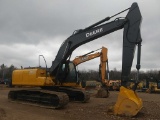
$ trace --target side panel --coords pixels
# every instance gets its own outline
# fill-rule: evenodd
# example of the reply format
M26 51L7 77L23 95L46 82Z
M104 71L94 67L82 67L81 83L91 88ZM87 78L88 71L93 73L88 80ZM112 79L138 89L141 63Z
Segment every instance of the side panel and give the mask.
M45 86L54 85L54 83L53 83L51 78L49 77L46 78L45 74L45 70L41 69L23 69L21 70L14 70L12 76L12 85L25 86Z

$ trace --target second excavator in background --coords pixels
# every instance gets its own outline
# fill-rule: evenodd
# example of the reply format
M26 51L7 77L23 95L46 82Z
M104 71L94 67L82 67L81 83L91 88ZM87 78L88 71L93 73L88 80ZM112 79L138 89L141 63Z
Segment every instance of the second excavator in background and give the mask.
M147 79L143 80L143 85L142 83L143 87L142 85L142 91L150 93L160 93L160 79L159 81L156 77L152 76L146 76L146 78Z
M108 54L107 56L108 49L106 47L102 47L102 48L92 51L83 55L79 56L78 56L72 61L76 67L77 66L80 64L93 59L99 57L100 57L99 72L99 79L96 80L99 82L101 82L102 85L100 89L98 89L96 96L98 97L105 98L109 96L109 70L108 59ZM84 85L86 81L81 80L80 82L81 82L82 87L85 87L85 85ZM100 50L101 49L101 52L94 52ZM106 69L107 66L107 71ZM107 76L108 78L106 78Z

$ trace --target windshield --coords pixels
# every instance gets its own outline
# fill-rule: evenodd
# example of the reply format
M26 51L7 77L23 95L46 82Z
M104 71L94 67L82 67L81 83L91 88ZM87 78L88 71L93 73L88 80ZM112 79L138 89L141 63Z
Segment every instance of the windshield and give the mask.
M66 79L67 82L76 82L77 80L77 73L75 65L71 62L69 64L69 73Z

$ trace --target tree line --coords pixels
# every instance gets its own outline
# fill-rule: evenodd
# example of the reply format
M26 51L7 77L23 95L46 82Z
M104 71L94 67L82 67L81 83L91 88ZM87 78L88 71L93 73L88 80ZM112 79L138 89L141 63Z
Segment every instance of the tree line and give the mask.
M3 64L0 66L0 80L9 79L13 78L12 77L12 74L13 70L17 69L14 65L10 65L9 67Z
M99 82L100 78L100 75L98 70L91 70L85 71L87 70L82 70L78 72L80 73L79 78L82 80L98 80ZM154 78L158 80L160 80L160 70L149 70L147 71L140 71L139 74L139 80L145 80L145 79L153 77ZM115 67L114 69L109 71L109 79L112 80L121 80L121 70L117 70ZM134 70L132 72L131 70L130 77L129 75L130 80L136 80L137 76L137 72L138 71ZM106 73L106 78L108 78L107 75Z
M100 75L98 70L80 70L79 73L79 79L82 80L100 80ZM2 64L0 67L0 79L10 79L12 78L12 74L13 70L17 69L14 65L10 65L9 67L6 65ZM153 77L159 80L160 80L160 70L149 70L147 71L140 71L139 75L139 79L142 80L146 79L148 77ZM120 80L121 78L121 70L117 70L115 67L114 69L109 71L109 79L112 80ZM131 79L135 80L137 75L137 71L136 70L132 70L134 71L131 71L130 78ZM106 77L107 79L107 76Z

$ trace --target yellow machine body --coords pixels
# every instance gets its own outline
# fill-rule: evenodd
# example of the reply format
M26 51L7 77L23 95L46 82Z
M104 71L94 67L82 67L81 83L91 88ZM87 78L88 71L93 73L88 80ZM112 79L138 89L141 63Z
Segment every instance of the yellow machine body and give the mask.
M26 69L14 70L12 76L12 85L20 85L24 86L22 85L29 86L39 86L50 85L54 85L54 84L51 78L50 77L46 77L46 71L45 69L41 69L37 68L35 69Z
M119 90L121 85L121 80L109 80L109 85L108 83L109 89L110 90Z
M160 88L159 90L156 82L149 82L149 87L146 91L146 92L151 93L157 93L155 92L160 93Z
M46 70L41 68L35 68L31 69L26 69L14 70L12 74L12 85L17 86L15 85L20 86L55 86L55 82L54 83L55 78L53 76L52 78L49 76L46 77ZM65 86L80 87L82 87L78 84L74 83L70 83L66 82L68 83L63 83L60 85ZM56 85L58 86L61 84L57 83Z
M141 109L143 105L142 100L142 99L138 97L135 91L128 89L122 86L121 85L120 90L117 101L114 107L114 114L117 115L122 115L129 116L131 117L136 115Z

